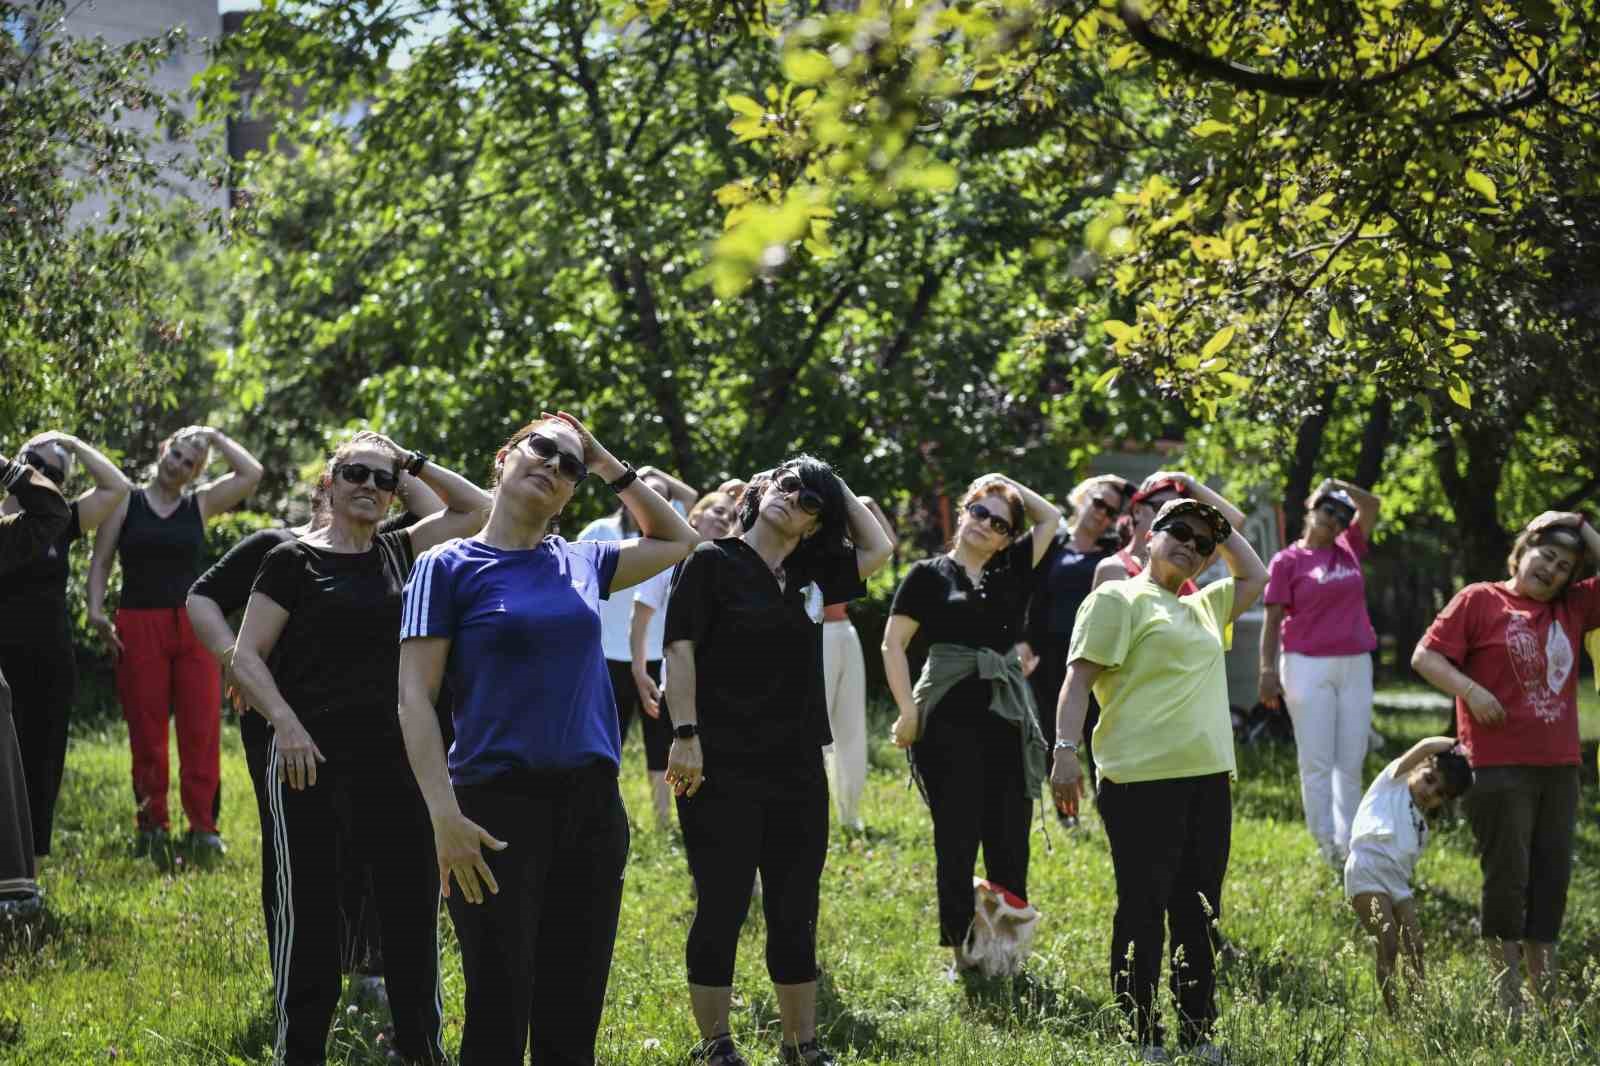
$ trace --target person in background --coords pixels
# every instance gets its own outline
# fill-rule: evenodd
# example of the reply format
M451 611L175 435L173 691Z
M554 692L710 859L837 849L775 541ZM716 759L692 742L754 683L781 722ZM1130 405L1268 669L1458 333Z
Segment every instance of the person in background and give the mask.
M1520 1012L1524 969L1535 994L1547 1003L1556 990L1556 945L1564 920L1572 869L1579 801L1578 647L1586 634L1600 627L1600 578L1575 579L1600 556L1600 535L1581 513L1550 511L1534 519L1518 534L1508 560L1509 579L1466 585L1435 619L1412 655L1412 669L1455 700L1457 729L1476 777L1464 807L1479 849L1483 880L1479 925L1498 978L1501 1008Z
M644 717L633 670L632 639L633 594L600 600L606 661L617 709L620 732L625 743L635 717ZM636 471L640 482L668 501L682 515L699 495L687 484L650 465ZM624 505L611 514L591 522L578 533L577 540L621 541L639 536L635 521L628 509ZM656 621L654 633L646 633L647 663L653 660L658 677L661 655L660 638L665 616ZM655 742L649 725L641 721L641 732L644 736L648 763L650 747Z
M168 772L168 717L174 717L180 761L180 792L189 827L184 850L201 865L219 858L225 850L219 833L221 680L217 665L194 634L183 607L190 587L199 575L207 522L246 499L262 478L261 463L219 430L191 425L164 441L151 477L110 514L97 531L88 582L87 615L116 658L117 689L129 735L138 830L135 851L164 866L172 857L167 806ZM115 626L105 613L104 600L114 560L121 560L122 586ZM195 488L191 485L207 466L214 448L231 468L226 476Z
M849 617L846 603L826 603L822 609L824 681L833 743L824 751L838 822L849 832L861 833L865 828L859 810L868 770L868 750L866 726L866 684L865 663L859 637ZM870 511L892 543L896 541L895 529L875 499L863 496L858 499Z
M1060 512L1039 494L998 473L977 478L962 496L956 534L947 553L913 564L896 592L882 644L886 679L900 711L891 731L894 744L911 750L912 768L931 812L936 860L939 944L952 950L955 972L972 965L963 948L975 911L972 877L981 844L987 880L1026 900L1029 859L1029 825L1048 757L1016 645L1023 613L1059 524ZM913 688L906 649L918 634L928 646L922 674Z
M1344 869L1352 825L1361 798L1362 766L1368 750L1373 698L1372 655L1378 642L1368 614L1362 566L1380 510L1380 498L1348 482L1326 478L1309 497L1301 541L1277 552L1269 564L1270 579L1264 598L1266 614L1260 637L1259 699L1270 708L1285 702L1293 723L1306 824L1323 858L1337 869Z
M10 688L0 670L0 919L25 920L36 916L43 906L35 876L34 844L25 777L12 720ZM59 538L71 515L67 503L54 483L30 465L0 456L0 484L19 507L0 515L0 581L16 568L37 559Z
M1081 769L1075 749L1093 690L1103 706L1093 749L1101 778L1095 799L1111 851L1117 896L1110 948L1112 988L1146 1061L1169 1061L1155 1005L1168 925L1173 943L1170 974L1180 1019L1179 1042L1194 1059L1222 1063L1224 1054L1210 1041L1216 1017L1214 928L1222 913L1222 894L1231 843L1231 780L1235 762L1224 656L1227 626L1254 603L1267 583L1267 570L1248 542L1219 509L1196 499L1178 498L1165 504L1153 521L1149 566L1135 578L1103 584L1087 597L1076 620L1067 676L1057 703L1058 739L1051 779L1057 805L1074 803L1081 789ZM1180 598L1180 587L1200 572L1220 547L1231 576Z
M400 651L400 715L407 753L431 817L438 883L446 894L461 948L466 997L460 1066L509 1066L524 1063L531 1038L533 1062L547 1066L592 1066L619 919L630 832L617 784L622 740L604 655L599 606L602 599L672 566L700 539L663 496L641 485L632 468L612 455L574 416L558 411L516 431L496 456L496 489L488 523L478 535L446 544L422 557L407 588ZM621 499L643 534L626 540L568 542L546 530L591 470ZM433 701L447 674L454 697L456 740L446 759Z
M677 795L679 822L699 898L685 949L691 1006L702 1039L691 1057L710 1066L745 1066L729 1032L736 950L758 870L763 884L768 973L777 995L784 1063L828 1066L836 1060L818 1041L816 930L829 827L828 790L821 749L830 739L823 679L820 629L805 611L805 587L815 581L827 601L843 602L864 592L864 581L889 558L893 546L876 519L826 462L801 454L753 480L742 496L739 521L743 534L699 544L679 569L669 599L666 637L668 699L675 728L667 779Z
M1129 508L1130 541L1113 555L1103 560L1096 568L1094 583L1095 588L1106 582L1136 576L1144 570L1149 558L1151 530L1156 514L1167 503L1176 498L1195 498L1219 510L1236 529L1246 521L1243 512L1194 477L1184 472L1163 470L1149 475L1131 496ZM1180 597L1198 591L1198 585L1188 580L1179 590Z
M634 683L643 715L641 722L645 741L647 771L657 828L665 830L671 822L672 793L666 782L667 760L672 738L672 725L663 695L665 681L661 662L649 659L650 648L661 648L667 602L675 569L670 567L636 586L630 635ZM698 499L688 513L688 523L704 540L714 540L730 535L737 523L738 495L721 488ZM737 482L741 493L745 482ZM652 646L650 634L656 634Z
M128 498L132 485L107 457L77 437L59 432L45 432L28 440L17 457L60 488L66 485L79 461L95 483L70 502L67 524L56 540L35 559L12 569L0 582L0 668L11 688L16 732L27 783L35 857L50 855L56 803L62 783L68 742L68 726L76 692L77 674L67 599L71 546L84 535L95 530ZM14 495L0 505L0 515L17 513L21 506Z
M1454 750L1455 738L1435 737L1421 741L1380 773L1363 797L1353 823L1348 857L1343 871L1346 896L1367 932L1376 939L1376 979L1387 1009L1393 1015L1398 1007L1392 981L1399 952L1403 945L1419 992L1425 975L1421 929L1411 886L1415 865L1428 840L1427 818L1449 801L1465 794L1472 787L1473 773L1466 758Z

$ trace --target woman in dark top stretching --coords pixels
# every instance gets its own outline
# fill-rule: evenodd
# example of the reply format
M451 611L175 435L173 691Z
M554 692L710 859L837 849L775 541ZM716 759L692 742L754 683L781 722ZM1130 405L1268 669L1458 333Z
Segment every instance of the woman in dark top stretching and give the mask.
M273 967L278 1018L276 1056L286 1066L321 1063L340 988L337 865L339 840L350 841L371 873L383 944L386 985L399 1053L413 1061L442 1060L437 976L437 882L433 875L427 812L408 768L397 715L401 592L416 552L480 528L485 512L451 507L404 530L378 533L403 469L419 474L431 464L425 455L406 455L378 434L360 433L336 451L323 478L331 520L326 527L271 549L262 564L246 609L233 659L233 670L250 704L267 717L273 729L267 775L276 870ZM478 495L455 475L439 470L432 478L446 500L477 500Z
M777 993L785 1063L832 1063L816 1039L816 922L829 825L829 799L822 750L830 739L822 665L821 630L806 613L804 587L816 581L826 602L843 603L864 593L864 580L885 563L893 547L878 522L826 463L801 455L750 482L740 502L741 536L704 543L691 553L676 576L666 611L667 698L675 727L666 780L676 791L685 849L700 894L686 949L692 1009L702 1038L695 1060L718 1066L743 1066L728 1029L737 939L760 871L767 928L767 967Z
M961 500L961 516L950 552L912 565L896 593L882 645L887 680L900 712L892 730L895 744L911 748L914 769L929 804L933 820L941 946L952 947L957 970L969 964L962 947L974 916L973 871L981 842L988 880L1026 899L1031 805L1044 779L1046 754L1036 712L1015 648L1024 611L1061 513L1036 493L997 473L974 481ZM913 689L906 650L913 635L925 640L929 652L921 676Z
M649 488L570 415L557 414L522 427L496 457L497 485L489 523L474 537L446 544L422 557L407 587L401 650L401 716L408 752L432 817L438 881L447 895L462 954L467 1010L460 1055L461 1066L523 1064L531 1037L533 1062L545 1066L592 1066L619 916L630 831L617 784L622 739L604 649L599 602L681 560L698 538L665 498ZM551 521L591 472L622 500L642 534L636 538L571 542L547 532ZM446 675L455 698L456 741L446 758L432 704Z
M188 590L199 574L207 521L241 503L258 485L263 468L244 448L212 428L188 427L164 442L152 477L103 523L96 536L88 584L88 616L117 658L117 690L128 727L139 836L136 850L163 865L169 855L167 719L174 717L180 760L180 794L189 825L188 850L201 863L222 854L217 827L220 770L220 676L215 663L195 636L183 609ZM105 616L104 599L114 554L120 558L123 580L115 625ZM206 468L212 447L219 451L232 472L190 492L189 485Z
M50 854L54 811L62 780L68 737L68 722L76 690L76 669L66 597L70 546L83 535L96 529L127 498L132 486L111 461L75 436L51 431L28 440L17 458L60 487L65 485L79 460L96 485L71 501L66 528L42 555L12 571L0 583L0 671L11 685L16 732L27 780L35 856ZM19 506L13 497L0 506L0 514L14 513Z

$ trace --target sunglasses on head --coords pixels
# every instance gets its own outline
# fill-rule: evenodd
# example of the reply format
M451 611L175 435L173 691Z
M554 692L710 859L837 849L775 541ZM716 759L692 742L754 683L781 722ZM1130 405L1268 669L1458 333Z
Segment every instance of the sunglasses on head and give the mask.
M370 478L374 486L380 491L389 492L395 491L399 482L399 476L393 472L372 467L364 463L353 462L339 464L334 471L347 483L354 485L364 485Z
M64 470L49 463L36 453L30 450L23 453L21 457L26 464L37 470L53 483L59 486L64 482L66 476Z
M1196 552L1203 557L1209 557L1216 548L1217 544L1216 540L1209 536L1198 533L1186 524L1181 522L1173 522L1163 530L1182 544L1192 544Z
M583 481L588 475L588 471L584 463L562 450L554 440L541 434L533 433L524 438L519 444L523 451L530 456L547 462L554 458L558 472L562 477L575 485Z
M813 516L821 513L824 507L824 501L820 494L806 487L800 476L792 472L782 472L773 482L774 488L783 495L795 495L798 505L802 511Z
M987 522L992 530L1002 536L1009 537L1013 532L1013 525L1007 518L991 511L981 503L972 503L967 506L966 510L969 515L979 522Z

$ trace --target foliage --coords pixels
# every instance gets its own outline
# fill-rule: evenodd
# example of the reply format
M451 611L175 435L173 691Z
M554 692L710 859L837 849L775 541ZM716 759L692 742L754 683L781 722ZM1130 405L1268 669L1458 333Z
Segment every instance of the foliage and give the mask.
M177 100L150 88L150 76L167 57L186 46L181 31L119 45L66 36L62 28L67 6L62 0L0 1L0 253L0 358L6 386L0 393L0 438L42 427L70 427L88 438L180 405L181 380L196 361L198 327L190 306L171 297L174 251L194 242L206 219L183 195L193 182L203 181L203 154L169 150L165 141L196 138ZM97 196L107 197L105 217L89 218L88 205ZM168 207L160 204L166 192L178 194Z

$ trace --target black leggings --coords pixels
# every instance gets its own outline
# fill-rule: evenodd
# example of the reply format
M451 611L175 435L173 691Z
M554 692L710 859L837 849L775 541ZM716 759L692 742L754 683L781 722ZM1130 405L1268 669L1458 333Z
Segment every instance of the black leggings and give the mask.
M24 770L32 824L32 846L35 856L49 855L54 813L62 782L68 739L68 722L76 690L75 661L71 641L64 639L39 645L0 645L0 668L12 689L14 723Z
M663 773L667 770L669 749L672 739L672 727L664 706L664 693L659 717L652 717L644 711L638 689L633 677L631 663L607 659L607 665L616 706L621 740L625 744L635 715L639 718L645 750L647 771ZM661 660L651 660L646 663L647 674L659 685L661 676Z
M724 988L732 985L738 938L749 907L756 871L761 872L767 933L766 958L769 975L776 985L800 984L817 980L816 937L820 880L825 863L829 826L829 797L820 749L813 751L799 766L732 766L708 756L706 780L695 796L676 799L687 857L698 889L697 908L685 951L690 984Z
M981 843L987 879L1026 899L1032 800L1026 789L1018 727L988 710L986 694L978 704L953 693L930 711L924 735L913 747L913 758L927 795L933 820L941 946L960 946L974 917L973 873Z
M542 1066L592 1066L618 924L630 831L617 786L617 770L608 762L571 770L514 772L480 783L454 787L462 813L508 846L502 851L482 850L500 889L477 904L467 903L455 887L447 902L461 946L466 993L460 1066L501 1066L524 1063L531 1038L533 1062Z

